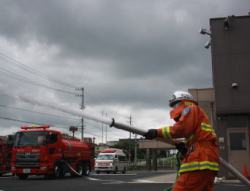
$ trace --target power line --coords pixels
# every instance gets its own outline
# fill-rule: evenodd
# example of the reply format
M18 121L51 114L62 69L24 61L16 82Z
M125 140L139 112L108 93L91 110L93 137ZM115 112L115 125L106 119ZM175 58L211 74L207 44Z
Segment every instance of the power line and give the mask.
M41 112L36 111L32 110L25 109L11 106L3 105L0 104L0 107L5 108L17 110L28 112L40 114L44 115L53 116L61 118L65 118L75 120L79 120L78 118L74 118L63 116L58 115L49 113Z
M60 84L64 86L66 86L70 88L74 89L74 85L73 87L72 85L65 82L63 82L54 78L52 78L48 76L40 71L38 71L31 67L26 65L19 61L7 55L2 52L0 52L0 56L6 60L7 60L12 63L21 68L27 72L28 72L41 78L46 80L53 81L58 84Z
M7 121L12 121L20 123L26 123L36 125L44 125L44 123L31 122L31 121L22 120L6 117L0 116L0 119L9 120ZM89 131L85 132L87 133L94 136L100 137L102 137L95 134L89 132ZM62 126L59 128L69 128L67 127L62 127Z
M4 68L0 67L0 72L4 73L4 74L8 75L13 79L27 83L34 86L38 86L49 89L60 92L69 94L74 95L76 94L73 92L61 89L52 87L47 85L38 83L33 81L32 80L21 75L12 71L10 71ZM11 75L12 74L14 75Z
M101 137L101 136L94 133L90 132L87 130L85 130L86 134L88 134L93 135L97 137ZM80 126L74 126L77 127L82 127Z
M42 123L33 122L29 121L16 119L7 117L0 116L0 120L1 119L12 121L26 123L30 124L43 125Z
M2 105L0 103L0 107L7 108L15 109L23 111L32 112L33 112L46 115L51 115L62 118L67 118L75 120L79 120L80 119L68 117L56 115L55 114L51 114L43 112L41 112L33 111L21 108L14 107L10 106ZM100 128L99 126L96 126L92 124L90 124L91 126L97 129L101 129ZM13 97L7 94L2 94L5 96L10 97L15 99L15 97ZM92 122L94 121L92 121L87 119L85 122L85 123ZM77 125L78 125L82 122L78 122Z
M45 113L46 112L41 112L33 111L25 109L14 107L4 105L0 105L0 107L4 107L13 109L22 110L20 111L34 112L47 115L53 115L57 117L67 118L75 120L79 120L80 119L74 118L61 116L53 114ZM87 120L84 122L88 124L90 122L91 126L97 129L99 129L102 127L96 126L92 124L91 123L96 123L98 122L94 122L92 121L87 119ZM10 97L16 99L16 98L11 96L7 94L2 94L5 96ZM80 122L76 125L78 125L82 122Z
M86 133L97 137L101 137L101 136L96 134L89 131L85 131ZM61 128L62 128L66 129L70 127L71 126L61 126L59 124L56 125L59 125L59 126L56 127ZM80 127L82 126L76 125L72 125L75 127Z
M79 120L78 118L74 118L63 116L61 116L53 114L42 112L34 111L21 108L14 107L5 105L1 105L0 103L0 107L12 109L17 110L28 112L40 114L45 115L53 116L61 118L65 118L75 120ZM92 125L91 126L98 129L100 127ZM82 122L78 122L77 125L77 126L81 127L79 124Z
M114 129L115 130L111 133L115 134L112 136L120 138L121 136L118 136L118 133L120 135L120 132L117 131L121 131L121 130ZM91 124L85 129L89 129L88 130L92 128L92 127L97 129L101 129L101 127L100 126L96 126L92 124ZM80 121L77 126L76 124L76 127L81 127L81 125L79 125ZM103 136L99 136L97 137L101 137Z
M13 118L0 116L0 119L11 121L17 122L20 123L26 123L36 125L43 125L46 123L35 122L23 120L15 119ZM86 131L86 133L94 136L101 137L100 135L97 135L93 133L91 133L88 131ZM69 127L63 126L58 127L61 128L67 128ZM51 126L54 126L50 124L48 124ZM119 136L114 136L117 137Z
M85 108L84 97L84 87L80 88L76 88L76 91L81 91L81 94L80 94L75 95L82 98L81 101L81 109L83 113ZM82 116L81 121L81 137L82 141L84 137L84 127L85 127L84 123L84 119Z
M7 121L12 121L20 123L26 123L36 125L44 125L44 123L36 122L29 121L16 119L13 118L0 116L0 119L9 120ZM96 136L101 137L99 136L94 134L88 131L86 133ZM60 128L69 128L65 126L64 126L60 126ZM54 126L52 125L50 124L50 126Z
M93 127L99 130L103 128L98 125L93 125L93 123L95 124L100 122L95 122L91 120L87 119L86 119L85 123L89 124L89 126ZM25 109L14 107L3 105L0 104L0 107L6 107L19 110L30 112L33 112L33 111ZM49 115L53 115L57 117L63 117L65 118L64 116L54 115L56 114L51 114L43 112L39 112L35 111L34 112ZM14 97L7 94L2 94L2 95L13 98L14 99L18 99ZM115 129L114 128L113 132L116 132L121 130ZM74 119L78 120L75 118L66 117L67 118ZM80 123L79 121L78 125Z
M29 123L33 123L33 124L36 122L31 122L27 121L19 120L11 118L4 117L6 118L3 119L9 119L9 120L13 119L15 121L25 122ZM29 112L33 112L25 109L13 107L7 106L8 107L13 108L20 110L25 110ZM91 126L97 129L100 129L102 127L98 126L92 125ZM9 95L7 94L3 94L6 96L16 99L16 98ZM0 105L0 107L3 106L1 107L6 107L6 106L7 105ZM37 112L40 113L42 112ZM89 121L88 119L87 121Z

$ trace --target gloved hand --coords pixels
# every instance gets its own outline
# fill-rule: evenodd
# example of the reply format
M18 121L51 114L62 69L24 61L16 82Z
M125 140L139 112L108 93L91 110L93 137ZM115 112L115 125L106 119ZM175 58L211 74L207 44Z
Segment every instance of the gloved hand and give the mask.
M146 139L151 139L149 140L156 138L157 138L157 129L149 129L147 133L144 134L146 135L144 135Z

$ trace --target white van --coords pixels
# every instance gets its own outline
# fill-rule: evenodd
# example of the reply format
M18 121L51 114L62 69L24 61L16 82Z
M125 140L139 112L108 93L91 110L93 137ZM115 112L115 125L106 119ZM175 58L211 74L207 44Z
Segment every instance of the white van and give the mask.
M122 174L126 173L128 165L128 161L126 156L124 152L120 149L110 148L111 149L106 149L100 152L97 157L95 161L95 171L97 174L101 172L105 172L108 173L112 172L116 174L118 171L124 173Z

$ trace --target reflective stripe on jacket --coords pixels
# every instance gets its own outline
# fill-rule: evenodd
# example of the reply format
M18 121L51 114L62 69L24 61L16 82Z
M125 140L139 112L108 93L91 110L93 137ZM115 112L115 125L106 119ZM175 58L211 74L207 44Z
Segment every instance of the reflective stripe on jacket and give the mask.
M179 172L180 173L191 171L199 170L203 170L207 169L209 170L218 171L219 169L219 164L216 162L203 161L199 162L193 162L185 163L181 164L181 166Z

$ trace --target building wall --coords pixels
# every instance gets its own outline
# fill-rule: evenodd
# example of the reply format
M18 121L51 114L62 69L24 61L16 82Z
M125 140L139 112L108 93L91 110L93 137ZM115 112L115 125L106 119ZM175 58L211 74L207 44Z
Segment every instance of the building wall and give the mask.
M244 165L247 165L250 171L250 138L249 134L250 130L250 87L249 85L250 77L249 73L250 69L250 16L242 16L238 17L232 16L225 18L218 18L210 19L211 36L212 40L211 48L212 56L213 81L215 93L215 118L214 122L217 129L217 133L219 137L220 147L220 155L227 160L240 171L242 171ZM229 174L222 168L222 173L228 176Z
M214 82L215 94L216 110L217 114L246 113L250 113L250 90L249 86L250 76L249 74L250 68L250 16L244 16L240 17L234 17L211 19L210 22L211 34L212 42L211 46L212 54L212 58L213 78ZM229 23L229 28L224 27L227 22Z

